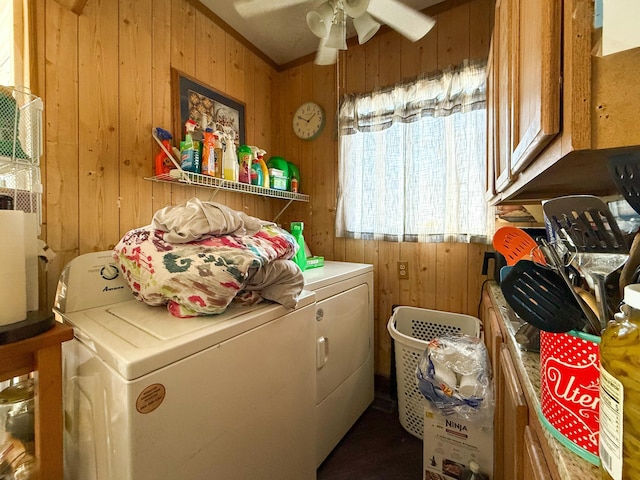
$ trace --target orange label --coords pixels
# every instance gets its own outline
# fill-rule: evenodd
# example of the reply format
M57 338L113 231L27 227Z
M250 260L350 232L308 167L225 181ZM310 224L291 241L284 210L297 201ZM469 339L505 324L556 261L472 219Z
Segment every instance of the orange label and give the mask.
M160 406L164 399L166 391L164 385L156 383L148 386L139 394L136 403L136 408L139 413L147 414L153 411Z

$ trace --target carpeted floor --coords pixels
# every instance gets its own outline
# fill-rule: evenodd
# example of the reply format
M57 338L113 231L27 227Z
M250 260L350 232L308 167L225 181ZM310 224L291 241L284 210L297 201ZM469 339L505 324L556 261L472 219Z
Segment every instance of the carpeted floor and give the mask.
M394 402L377 398L365 412L320 467L317 472L317 480L422 480L422 441L405 431L399 422L397 407Z

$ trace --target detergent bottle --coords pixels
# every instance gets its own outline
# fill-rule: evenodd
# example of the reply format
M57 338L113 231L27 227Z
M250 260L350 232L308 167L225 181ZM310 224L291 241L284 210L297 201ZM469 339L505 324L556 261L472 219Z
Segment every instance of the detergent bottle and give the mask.
M291 222L291 232L299 246L299 248L295 256L292 260L299 266L302 271L305 271L306 267L306 260L305 243L303 233L304 226L303 222Z
M202 162L201 166L202 174L214 176L217 168L217 164L220 162L220 158L216 156L215 141L216 143L216 136L210 128L207 128L203 135L203 143Z
M252 152L250 147L246 145L241 145L238 150L238 154L239 174L238 181L242 183L251 183L251 179L250 177L251 173L252 157Z

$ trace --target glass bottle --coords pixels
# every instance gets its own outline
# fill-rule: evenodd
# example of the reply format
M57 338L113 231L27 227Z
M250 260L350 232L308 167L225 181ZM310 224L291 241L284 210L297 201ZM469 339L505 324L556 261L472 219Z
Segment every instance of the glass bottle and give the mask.
M608 480L630 480L640 478L640 459L637 454L640 443L640 290L640 284L633 284L625 287L623 304L620 310L609 323L602 335L600 346L600 454L602 478Z

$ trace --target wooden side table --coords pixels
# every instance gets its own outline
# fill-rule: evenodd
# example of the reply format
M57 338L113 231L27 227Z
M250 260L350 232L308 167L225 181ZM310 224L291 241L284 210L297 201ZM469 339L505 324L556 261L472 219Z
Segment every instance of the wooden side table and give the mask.
M36 371L35 392L35 451L41 480L61 480L63 476L63 467L62 374L61 343L73 339L73 330L70 326L55 322L55 326L43 333L20 341L0 346L0 381L27 374Z

